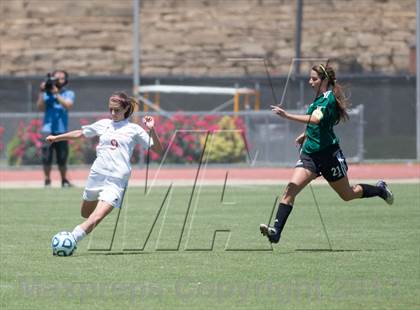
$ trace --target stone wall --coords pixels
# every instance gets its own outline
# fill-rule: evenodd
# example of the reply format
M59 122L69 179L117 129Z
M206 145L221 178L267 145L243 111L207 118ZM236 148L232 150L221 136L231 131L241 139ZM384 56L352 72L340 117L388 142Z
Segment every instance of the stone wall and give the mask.
M268 57L273 75L287 73L295 53L294 49L296 1L274 0L141 0L140 22L141 74L153 76L183 75L192 76L240 76L246 74L264 74L264 67L261 61L233 61L228 58L241 57ZM66 69L73 75L132 75L132 0L2 0L0 4L0 75L39 75L58 67ZM303 14L302 57L329 58L341 72L362 72L407 73L409 69L409 50L415 40L416 7L415 0L305 0ZM301 65L303 70L307 69L310 64L306 62Z

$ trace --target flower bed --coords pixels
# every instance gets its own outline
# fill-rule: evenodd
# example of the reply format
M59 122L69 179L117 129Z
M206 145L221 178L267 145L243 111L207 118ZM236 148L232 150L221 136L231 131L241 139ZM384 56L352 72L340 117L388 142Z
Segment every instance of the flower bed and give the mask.
M159 116L155 117L156 125L156 131L161 140L165 153L165 163L197 163L203 154L203 160L213 163L232 163L246 160L245 133L245 128L243 119L239 117L215 115L188 115L178 112L170 118ZM20 122L15 136L10 140L7 146L8 165L28 165L41 164L43 137L41 133L42 121L38 119L34 119L27 124ZM97 139L84 138L74 141L69 141L69 164L91 164L95 158ZM137 147L132 158L132 163L137 163L149 154L151 162L159 162L164 158L153 152L148 152ZM80 126L94 122L96 120L80 119ZM206 152L202 154L205 145ZM3 146L0 140L0 148Z

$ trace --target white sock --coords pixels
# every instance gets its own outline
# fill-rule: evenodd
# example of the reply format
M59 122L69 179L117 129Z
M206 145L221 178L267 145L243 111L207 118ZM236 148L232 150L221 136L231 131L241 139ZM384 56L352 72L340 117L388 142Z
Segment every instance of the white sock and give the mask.
M74 237L76 241L77 242L78 242L83 239L86 235L86 233L79 225L77 226L76 226L72 232L72 234Z

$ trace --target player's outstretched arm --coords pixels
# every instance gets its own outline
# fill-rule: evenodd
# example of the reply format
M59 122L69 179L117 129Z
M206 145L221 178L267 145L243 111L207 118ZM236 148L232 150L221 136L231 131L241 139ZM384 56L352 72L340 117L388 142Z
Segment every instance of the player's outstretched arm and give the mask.
M308 123L317 125L319 124L322 117L322 113L318 109L313 112L312 115L305 115L293 114L289 113L285 110L282 108L278 106L271 106L272 111L280 117L299 122L308 124Z
M50 135L46 137L46 141L51 144L55 142L57 142L67 140L74 140L79 138L83 136L83 134L82 130L78 129L80 130L76 130L65 133L58 135Z

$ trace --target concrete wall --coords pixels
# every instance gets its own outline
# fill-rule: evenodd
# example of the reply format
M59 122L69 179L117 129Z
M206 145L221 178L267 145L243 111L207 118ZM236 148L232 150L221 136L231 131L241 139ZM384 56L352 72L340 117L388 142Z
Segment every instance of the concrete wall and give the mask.
M141 28L141 74L152 76L238 76L264 74L264 66L260 63L249 63L227 61L231 57L268 57L273 64L272 75L282 75L288 72L291 59L294 55L294 42L296 1L273 0L141 0L140 24ZM57 67L67 69L72 75L130 75L132 71L132 0L2 0L0 4L0 75L22 76L43 74ZM335 58L332 62L342 72L362 72L405 73L409 71L409 51L415 39L415 0L305 0L303 14L302 57L312 57ZM310 64L305 62L301 70L307 69Z

